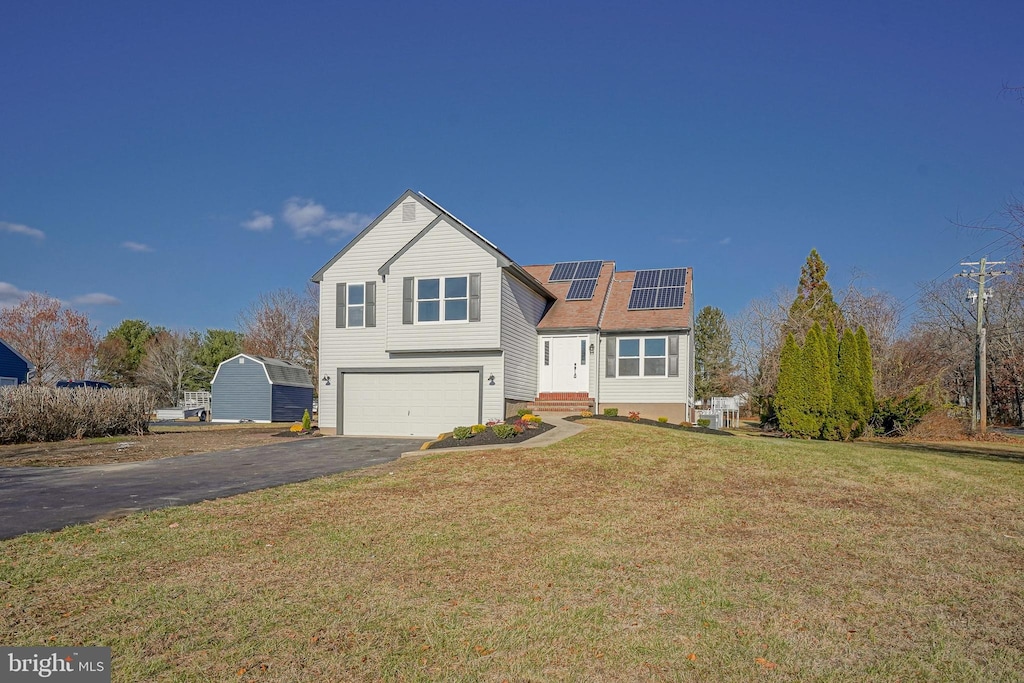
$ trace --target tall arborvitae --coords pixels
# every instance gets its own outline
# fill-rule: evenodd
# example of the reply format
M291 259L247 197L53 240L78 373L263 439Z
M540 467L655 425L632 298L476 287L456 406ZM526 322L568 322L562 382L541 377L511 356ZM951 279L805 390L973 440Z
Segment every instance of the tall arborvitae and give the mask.
M828 268L816 250L812 249L802 269L796 296L789 310L787 328L799 336L810 327L812 323L817 322L824 326L832 324L839 328L843 326L843 316L835 301L829 284L826 279Z
M874 410L873 362L870 344L867 334L863 327L859 327L856 334L856 339L859 350L860 362L859 393L862 414L865 426L872 415Z
M811 438L817 435L818 428L807 404L807 394L803 358L803 354L793 335L788 334L781 350L779 376L775 398L775 407L780 429L788 435L801 438Z
M827 341L820 325L816 322L808 332L802 353L803 359L807 407L809 416L814 422L814 436L819 438L831 407L832 401L831 363Z
M822 429L821 438L827 440L835 440L843 438L839 430L839 416L836 404L836 395L839 379L839 338L834 324L830 321L824 333L828 356L832 395L832 404L825 418Z
M834 409L837 438L845 440L860 434L863 417L861 394L861 372L860 349L854 334L847 327L839 344L838 361L839 368L837 385L834 394Z

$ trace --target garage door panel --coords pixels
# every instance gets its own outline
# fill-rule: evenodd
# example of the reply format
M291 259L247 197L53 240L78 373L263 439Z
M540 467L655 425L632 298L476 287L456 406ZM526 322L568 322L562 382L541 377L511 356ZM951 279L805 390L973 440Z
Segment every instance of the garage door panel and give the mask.
M480 409L479 372L475 370L470 372L404 373L345 373L342 409L342 433L350 435L433 436L459 425L470 425L478 422Z

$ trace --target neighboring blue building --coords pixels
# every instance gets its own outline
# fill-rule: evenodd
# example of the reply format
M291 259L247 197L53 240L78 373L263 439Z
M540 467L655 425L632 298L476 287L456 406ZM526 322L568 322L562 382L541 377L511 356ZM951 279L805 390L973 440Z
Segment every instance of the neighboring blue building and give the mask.
M6 342L0 338L0 386L16 385L27 383L28 377L34 366L23 356Z
M301 420L305 411L313 412L313 385L307 372L303 367L287 361L244 354L240 354L221 363L218 368L212 381L211 392L211 409L213 422L238 422L243 420L257 422L289 422Z

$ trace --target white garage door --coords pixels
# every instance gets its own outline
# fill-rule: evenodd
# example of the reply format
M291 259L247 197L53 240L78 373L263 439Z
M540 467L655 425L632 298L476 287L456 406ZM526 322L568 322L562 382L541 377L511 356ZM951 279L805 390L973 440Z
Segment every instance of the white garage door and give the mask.
M478 422L480 414L480 376L478 371L468 372L407 373L344 373L343 432L344 435L434 436L449 431L456 426L468 426Z

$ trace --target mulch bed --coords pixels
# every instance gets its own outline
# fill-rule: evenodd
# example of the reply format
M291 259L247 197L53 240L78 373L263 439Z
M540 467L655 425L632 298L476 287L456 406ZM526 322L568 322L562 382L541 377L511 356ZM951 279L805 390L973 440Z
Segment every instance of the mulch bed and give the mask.
M596 415L586 418L578 415L574 415L563 418L568 421L575 421L583 419L592 419L640 424L662 428L706 434L717 436L727 436L731 437L736 435L728 432L700 426L686 426L642 418L638 420L632 420L627 416L614 416Z
M490 429L462 440L456 440L450 435L443 439L430 444L427 449L487 445L506 445L519 443L539 435L553 428L553 424L541 423L534 429L529 429L511 438L500 438ZM512 418L509 423L515 422L516 418Z
M310 432L293 432L289 430L276 433L272 436L278 437L301 438L306 438L321 437L322 435L318 428L314 427Z

